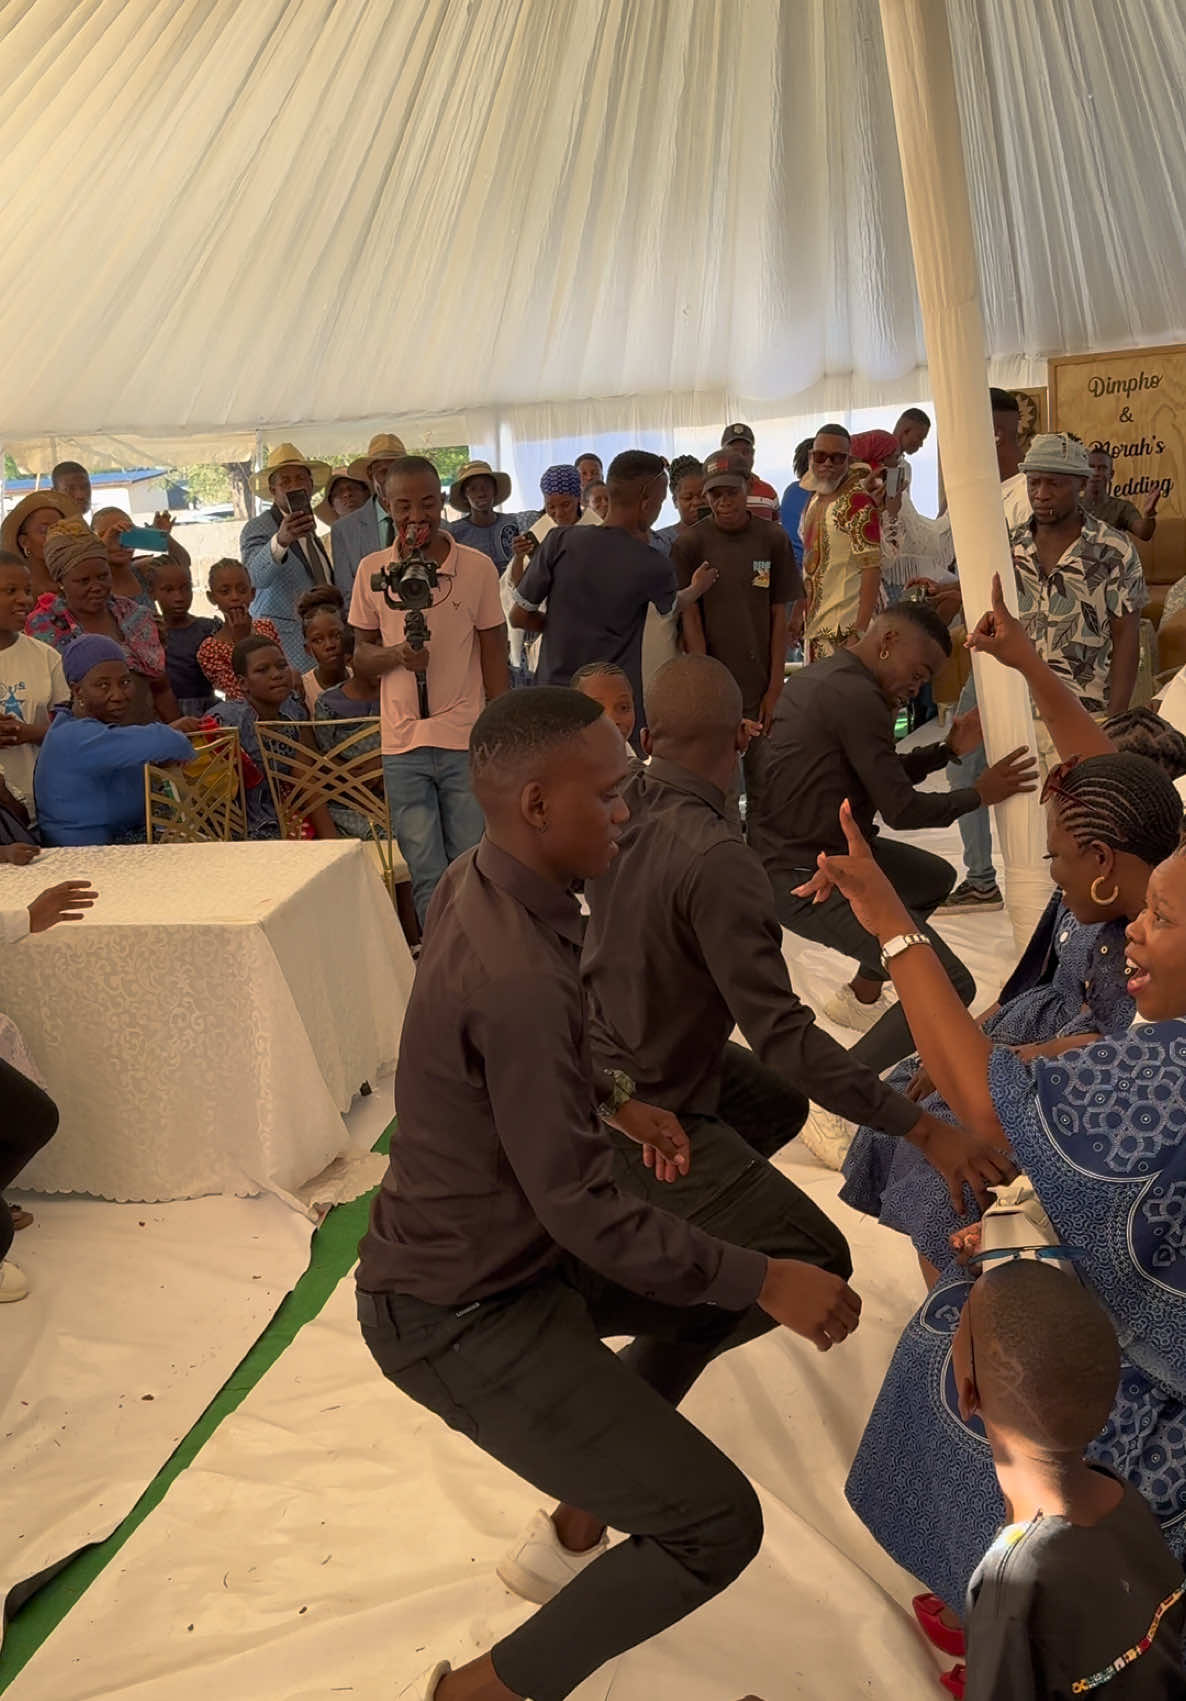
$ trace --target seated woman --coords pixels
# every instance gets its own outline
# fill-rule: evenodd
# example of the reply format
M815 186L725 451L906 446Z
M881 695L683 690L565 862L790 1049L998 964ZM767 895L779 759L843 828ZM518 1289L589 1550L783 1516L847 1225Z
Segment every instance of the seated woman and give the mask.
M212 687L230 701L242 701L242 686L234 671L232 659L234 648L247 637L257 636L278 644L279 638L273 622L266 618L253 621L250 611L255 591L247 571L241 562L233 558L224 558L211 565L208 578L208 595L221 616L214 630L200 645L197 652L198 665Z
M184 763L193 759L194 749L182 730L159 723L126 724L136 687L123 648L115 640L97 633L78 636L63 652L62 663L72 702L68 708L59 709L44 738L34 777L38 824L43 842L49 846L145 842L144 764Z
M332 584L310 588L298 598L296 610L306 651L316 665L301 676L302 691L307 711L313 717L317 700L327 688L341 686L350 675L344 651L345 621L345 599L340 589Z
M48 530L45 545L45 561L60 593L51 603L43 599L25 622L28 635L54 646L61 654L80 633L109 636L123 647L133 683L133 695L127 718L140 724L159 719L170 723L179 718L179 707L167 677L164 647L156 622L148 607L111 593L111 569L103 542L79 519L66 519Z
M292 697L292 671L278 642L259 636L250 636L237 643L232 654L232 664L239 689L239 697L216 705L209 718L218 725L236 727L243 759L248 835L250 839L275 839L281 836L280 822L266 774L257 729L258 722L297 721L303 720L302 705ZM325 806L312 810L307 820L311 837L334 838L339 836Z
M44 597L51 602L57 597L57 587L45 564L45 539L50 528L62 520L79 516L77 506L71 499L53 490L30 492L9 511L0 527L0 548L23 557L29 568L34 602Z
M121 535L135 528L135 523L124 510L108 506L92 513L91 528L104 543L112 573L112 592L153 610L155 602L152 580L155 569L169 563L188 570L190 563L189 553L171 537L172 517L166 512L154 515L153 528L166 534L168 541L165 553L136 556L134 549L126 547L120 542Z
M1008 1144L1081 1278L1111 1314L1123 1343L1125 1368L1109 1421L1089 1453L1145 1493L1177 1558L1186 1556L1186 1264L1180 1223L1186 1173L1186 855L1179 849L1152 872L1144 909L1127 929L1128 989L1141 1025L1050 1058L1027 1060L1007 1047L996 1047L963 1009L927 944L913 944L891 957L892 976L932 1080L963 1125ZM883 1546L945 1602L962 1603L970 1576L1005 1511L980 1423L961 1418L951 1365L952 1340L969 1287L966 1270L953 1261L902 1336L861 1443L846 1489L851 1504ZM820 880L837 883L883 946L911 930L909 918L844 809L848 856L821 858ZM977 630L977 646L1009 661L1015 636L996 607Z
M1091 1039L1126 1032L1134 1016L1123 967L1125 928L1143 907L1149 874L1176 848L1181 830L1181 806L1171 780L1145 756L1122 753L1087 757L1053 770L1044 792L1051 874L1060 890L996 1007L980 1020L981 1029L994 1045L1021 1048L1024 1055L1043 1045L1088 1044ZM844 1161L843 1201L911 1237L930 1282L948 1261L951 1234L969 1219L956 1214L941 1178L912 1146L866 1127L859 1130ZM957 1120L914 1056L896 1066L889 1080L942 1120ZM963 1202L973 1214L976 1203L968 1194Z

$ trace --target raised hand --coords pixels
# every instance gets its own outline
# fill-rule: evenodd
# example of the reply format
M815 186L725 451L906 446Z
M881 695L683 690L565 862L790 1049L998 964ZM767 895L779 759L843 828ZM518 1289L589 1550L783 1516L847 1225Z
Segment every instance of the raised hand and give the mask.
M808 883L796 889L796 896L812 896L818 904L835 888L848 900L858 921L871 935L884 939L916 930L917 924L877 862L855 822L849 803L846 799L840 808L840 822L849 849L846 855L820 854L818 872Z
M969 633L966 642L969 649L993 656L1005 666L1020 670L1035 653L1032 644L1019 620L1006 607L999 574L994 574L990 609L983 616L973 631Z

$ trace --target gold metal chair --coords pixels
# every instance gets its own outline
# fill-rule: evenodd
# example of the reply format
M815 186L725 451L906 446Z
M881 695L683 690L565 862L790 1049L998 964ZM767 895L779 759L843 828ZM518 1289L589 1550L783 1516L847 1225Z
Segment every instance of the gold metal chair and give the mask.
M397 901L397 887L411 878L392 833L390 812L383 780L379 721L361 716L357 719L258 722L256 728L264 769L283 837L300 837L303 822L317 807L326 806L343 836L357 838L368 846L394 905Z
M196 752L194 760L182 766L145 764L146 839L148 843L184 843L225 842L246 837L246 815L237 729L228 728L191 735Z

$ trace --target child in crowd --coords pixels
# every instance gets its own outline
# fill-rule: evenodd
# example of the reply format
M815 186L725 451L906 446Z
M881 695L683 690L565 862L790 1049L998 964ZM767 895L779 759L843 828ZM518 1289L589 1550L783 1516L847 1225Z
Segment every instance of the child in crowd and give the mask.
M199 647L216 632L218 623L211 618L192 616L193 585L189 568L165 558L154 570L151 581L153 593L161 615L165 647L167 675L183 716L202 716L215 702L214 692L198 661Z
M582 667L572 677L571 686L600 704L605 714L619 730L626 741L630 742L636 723L636 710L631 683L626 673L616 664L605 662L593 662Z
M972 1577L968 1594L966 1679L961 1690L961 1667L943 1679L945 1687L974 1701L1056 1701L1097 1691L1111 1701L1166 1701L1186 1695L1181 1636L1186 1625L1186 1581L1141 1493L1082 1455L1109 1419L1120 1375L1120 1354L1112 1323L1096 1299L1072 1276L1048 1262L1016 1257L990 1266L971 1287L953 1343L952 1362L963 1421L981 1417L1009 1518Z
M585 487L583 494L584 504L595 512L604 523L609 512L609 495L608 488L604 481L596 480Z
M302 721L304 707L292 694L292 670L278 641L252 634L235 645L231 658L237 689L236 697L216 705L209 718L216 724L237 728L244 773L248 835L252 839L279 839L280 825L270 787L266 778L262 752L256 728L259 722ZM334 838L338 836L326 807L320 807L309 814L309 826L314 837Z
M34 604L29 566L20 557L0 550L0 759L6 785L32 815L34 800L33 783L35 763L50 720L51 709L68 701L69 693L58 650L24 633L25 622Z
M300 596L296 606L306 650L316 665L300 677L306 707L310 716L314 714L316 702L326 688L340 686L349 676L344 647L345 625L345 600L342 592L334 584L311 588Z
M255 592L249 576L241 561L233 558L224 558L214 563L209 572L208 593L221 617L212 634L200 644L197 654L198 664L212 687L231 701L243 701L242 685L235 672L232 659L233 651L240 642L252 636L262 637L273 643L279 643L278 632L272 621L264 617L253 622L250 611Z

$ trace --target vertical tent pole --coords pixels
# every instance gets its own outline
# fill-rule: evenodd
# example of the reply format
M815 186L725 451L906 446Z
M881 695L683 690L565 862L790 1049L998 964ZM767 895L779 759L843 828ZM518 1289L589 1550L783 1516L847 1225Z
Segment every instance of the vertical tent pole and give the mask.
M1008 606L1017 607L987 393L985 331L945 0L880 0L882 25L926 347L965 614L970 629L989 606L993 573L1000 573ZM1007 905L1017 941L1024 942L1049 898L1050 885L1043 861L1045 829L1034 797L1018 797L994 810L994 824L1005 863ZM1022 678L990 658L973 657L987 752L991 761L1023 745L1035 746L1031 704Z

